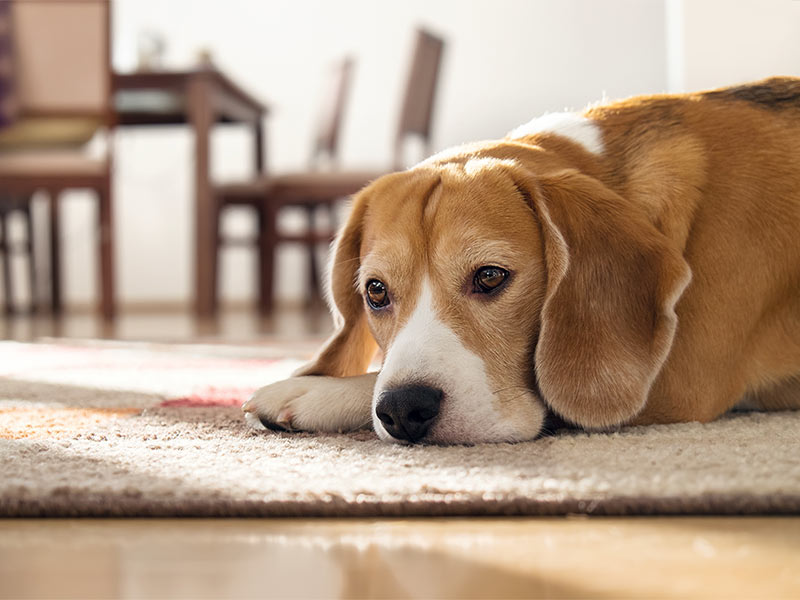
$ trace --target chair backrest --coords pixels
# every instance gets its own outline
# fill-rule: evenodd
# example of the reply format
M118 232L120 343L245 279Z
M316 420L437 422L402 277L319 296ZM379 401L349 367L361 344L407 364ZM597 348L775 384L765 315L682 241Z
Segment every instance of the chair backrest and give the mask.
M395 140L393 163L394 169L403 169L403 144L409 135L418 135L424 143L424 152L430 154L430 139L434 105L444 43L442 39L422 29L418 29L402 107Z
M316 168L324 157L335 166L338 156L338 146L342 120L352 77L354 62L351 57L346 57L333 64L323 94L323 98L318 119L313 151L311 158L311 166Z
M111 113L110 14L109 0L11 0L17 101L22 115L47 116L95 116L108 119Z

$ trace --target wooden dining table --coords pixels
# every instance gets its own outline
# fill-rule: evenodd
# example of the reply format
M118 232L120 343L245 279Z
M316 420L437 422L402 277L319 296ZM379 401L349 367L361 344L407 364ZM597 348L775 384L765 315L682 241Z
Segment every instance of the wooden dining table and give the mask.
M213 213L216 209L210 176L211 154L210 135L212 127L219 123L233 123L244 124L252 128L254 148L254 167L257 174L263 174L266 168L265 141L265 121L269 111L267 106L245 91L217 68L201 68L196 70L117 73L113 76L114 102L116 114L116 126L143 126L188 125L194 133L195 158L194 171L195 238L194 243L194 306L198 317L212 317L215 313L215 271L216 251Z

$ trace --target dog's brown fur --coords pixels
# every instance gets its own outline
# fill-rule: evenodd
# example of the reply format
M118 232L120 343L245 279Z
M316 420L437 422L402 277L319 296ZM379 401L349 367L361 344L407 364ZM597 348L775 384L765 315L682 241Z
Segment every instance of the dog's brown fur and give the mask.
M414 256L425 248L443 246L432 239L415 247L407 243L425 232L457 244L472 232L479 238L509 239L530 256L532 274L514 300L526 309L517 315L489 314L488 318L506 320L535 346L535 374L545 402L564 418L591 429L629 422L644 424L713 419L745 398L765 408L800 408L800 79L775 78L747 86L686 95L642 97L592 108L583 113L602 129L605 152L599 157L566 138L548 133L461 148L457 152L433 158L414 169L378 180L357 196L352 215L338 242L331 277L333 299L343 318L339 330L305 373L344 376L363 373L379 344L385 349L413 306L408 306L390 323L369 317L355 283L362 260L378 258L393 267L392 281L414 282L413 271L423 260L435 269L436 257ZM488 315L454 314L448 320L470 348L477 349L496 369L534 368L519 363L523 353L508 348L527 344L517 334L490 353L479 348L491 342L474 323ZM484 162L480 179L463 177L464 166ZM481 202L465 199L480 193Z

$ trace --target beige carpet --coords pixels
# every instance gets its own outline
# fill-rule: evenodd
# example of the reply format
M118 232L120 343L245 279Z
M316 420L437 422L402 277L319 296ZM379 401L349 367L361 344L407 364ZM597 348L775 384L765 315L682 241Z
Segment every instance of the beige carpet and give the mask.
M628 429L612 434L565 432L529 443L448 447L403 447L381 443L369 430L352 435L289 434L251 430L244 424L237 406L256 387L287 375L312 346L247 347L0 343L0 516L338 516L628 514L800 513L800 413L734 414L709 425L691 424Z

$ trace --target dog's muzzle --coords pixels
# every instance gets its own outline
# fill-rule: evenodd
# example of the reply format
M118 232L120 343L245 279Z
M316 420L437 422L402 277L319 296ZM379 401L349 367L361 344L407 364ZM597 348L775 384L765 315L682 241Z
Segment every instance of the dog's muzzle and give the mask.
M438 416L443 393L441 389L420 385L414 385L388 389L380 394L375 411L384 428L392 437L413 443L422 439L426 434Z

